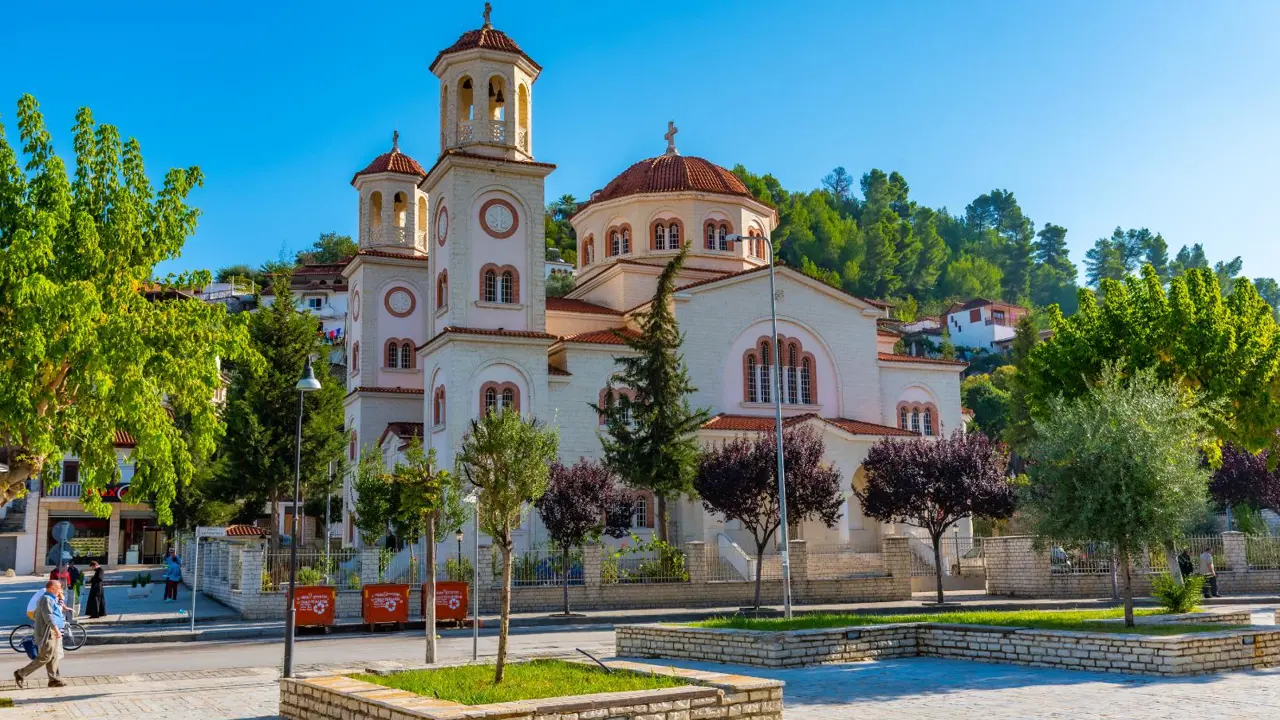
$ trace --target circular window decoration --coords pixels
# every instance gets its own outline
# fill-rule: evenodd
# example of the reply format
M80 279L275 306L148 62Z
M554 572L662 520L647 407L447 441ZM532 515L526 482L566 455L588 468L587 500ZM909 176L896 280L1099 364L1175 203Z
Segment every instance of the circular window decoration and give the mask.
M447 208L442 205L437 214L436 225L436 232L439 246L444 246L449 228L449 220Z
M480 222L485 231L494 238L504 239L513 235L518 227L518 216L514 207L507 201L500 199L492 199L485 202L480 209Z
M402 287L395 287L386 294L384 301L386 309L393 315L397 317L405 317L411 314L414 310L416 306L416 300L411 292Z
M352 292L351 307L352 319L356 321L360 320L361 304L361 296L358 290Z

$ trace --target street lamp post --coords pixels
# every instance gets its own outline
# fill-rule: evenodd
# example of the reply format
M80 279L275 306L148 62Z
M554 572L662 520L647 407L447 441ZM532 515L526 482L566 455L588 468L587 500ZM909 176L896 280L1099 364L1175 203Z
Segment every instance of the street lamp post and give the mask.
M473 613L472 621L473 629L473 663L478 662L478 644L480 620L479 616L480 612L479 595L478 589L479 585L479 556L480 548L479 537L480 533L479 500L479 489L477 488L472 494L464 497L463 501L473 506L474 515L473 542L473 576L471 586ZM461 545L462 533L460 529L458 533L459 545Z
M300 478L302 428L305 393L320 390L321 384L314 374L309 356L305 363L303 375L296 385L299 396L299 405L296 440L295 471L295 480L292 507L292 522L290 551L288 605L286 617L286 628L283 670L283 677L288 678L293 677L293 655L296 617L295 602L297 562L297 549L299 537Z
M461 577L462 569L461 561L462 559L462 546L464 538L464 533L460 527L455 533L455 537L457 542L457 571Z
M773 366L774 400L777 458L776 476L778 487L780 521L779 534L779 545L783 586L784 618L792 619L792 602L790 580L789 549L789 533L786 498L785 466L783 448L781 350L778 340L775 277L775 249L771 239L766 237L753 238L735 234L728 237L735 243L753 239L762 240L769 245L769 272L772 337L775 359Z

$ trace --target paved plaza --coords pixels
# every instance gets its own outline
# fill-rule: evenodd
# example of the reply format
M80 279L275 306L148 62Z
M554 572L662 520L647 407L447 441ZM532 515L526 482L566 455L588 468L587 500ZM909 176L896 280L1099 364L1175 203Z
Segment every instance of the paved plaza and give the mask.
M885 718L920 720L1008 720L1026 718L1085 720L1105 718L1109 720L1224 719L1280 718L1280 669L1174 680L1041 669L923 658L788 670L767 670L692 663L673 663L682 667L722 669L786 681L786 720L831 720ZM277 668L190 671L110 678L75 678L71 687L55 690L40 688L16 693L17 708L0 712L3 718L147 718L151 720L255 720L276 717Z

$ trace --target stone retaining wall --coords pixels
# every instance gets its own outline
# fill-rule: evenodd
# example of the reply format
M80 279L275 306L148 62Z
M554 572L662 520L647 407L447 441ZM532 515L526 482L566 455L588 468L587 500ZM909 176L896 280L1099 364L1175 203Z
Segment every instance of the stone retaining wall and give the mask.
M923 656L1097 671L1162 675L1187 675L1280 665L1280 629L1251 628L1166 636L1046 630L1028 628L912 623L784 632L747 631L656 625L617 626L616 653L623 657L684 659L772 667L796 667L827 663ZM1248 612L1222 615L1217 622L1248 622ZM1187 618L1191 621L1207 622L1212 620Z
M638 663L614 661L606 663L613 668L678 677L690 683L685 686L655 690L587 695L472 706L432 698L340 676L306 679L280 679L280 716L286 720L495 720L687 720L694 718L733 718L737 720L782 720L783 682L710 672L660 667Z

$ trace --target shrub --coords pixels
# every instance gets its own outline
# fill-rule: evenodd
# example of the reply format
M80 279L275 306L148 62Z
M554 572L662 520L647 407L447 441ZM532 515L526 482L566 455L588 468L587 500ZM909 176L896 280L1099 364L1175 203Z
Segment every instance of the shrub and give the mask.
M470 559L466 557L459 558L458 556L446 558L445 565L445 573L448 580L458 582L471 582L474 576L474 570Z
M299 568L297 575L297 582L301 585L319 585L323 583L324 576L321 571L308 566Z
M144 573L138 573L131 579L131 587L137 588L138 587L144 587L151 583L151 576L149 572Z
M1203 598L1202 593L1204 578L1198 575L1194 575L1184 578L1184 582L1180 585L1175 582L1168 573L1163 573L1152 578L1152 588L1153 596L1158 599L1162 606L1172 613L1185 613L1190 612L1200 605Z
M346 585L349 590L360 590L362 586L361 578L358 572L350 572L347 577L347 581Z

